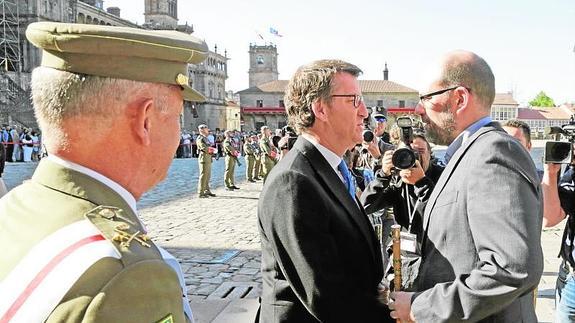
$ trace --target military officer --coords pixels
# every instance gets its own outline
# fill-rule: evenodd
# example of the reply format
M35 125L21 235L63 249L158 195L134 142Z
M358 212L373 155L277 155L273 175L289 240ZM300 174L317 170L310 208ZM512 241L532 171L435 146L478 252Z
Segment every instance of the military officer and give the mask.
M190 87L187 72L188 63L198 64L205 59L208 49L205 42L186 34L173 31L151 31L132 28L47 22L29 24L26 34L31 43L43 50L41 66L33 70L31 82L32 96L36 117L43 134L43 142L49 155L39 163L32 179L15 188L0 200L0 245L5 246L0 263L0 322L180 322L193 321L178 272L177 261L150 240L145 227L137 216L136 201L165 177L179 143L180 119L184 100L203 101L204 97Z
M270 139L271 131L268 126L261 126L261 139L259 143L260 148L261 152L261 161L263 176L264 183L269 173L275 164L275 159L276 153L273 147Z
M256 182L254 178L254 168L256 159L255 154L253 135L248 135L250 136L246 136L246 140L243 146L244 154L245 154L246 166L246 177L248 182Z
M235 186L234 175L234 171L236 162L238 162L239 151L235 148L232 142L233 131L228 130L224 132L225 138L223 142L223 149L225 157L224 183L226 187L226 190L231 190L231 191L239 189L239 187Z

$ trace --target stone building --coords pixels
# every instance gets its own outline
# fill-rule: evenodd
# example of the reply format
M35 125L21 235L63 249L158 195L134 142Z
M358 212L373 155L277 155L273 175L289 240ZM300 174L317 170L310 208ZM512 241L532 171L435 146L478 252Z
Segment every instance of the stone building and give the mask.
M11 14L12 20L6 19L0 22L5 28L0 28L0 44L9 43L12 47L0 46L8 49L0 50L0 61L10 67L0 69L0 123L13 122L35 127L36 125L29 97L30 72L41 63L41 51L26 40L25 31L30 23L38 21L52 21L129 27L138 28L176 30L190 34L194 32L192 24L178 25L177 8L177 0L145 0L145 23L140 25L122 18L120 9L116 7L104 8L104 0L46 0L40 1L18 0L0 0L1 15ZM192 86L206 96L207 101L202 103L192 102L185 102L181 123L183 129L193 129L200 123L205 123L213 127L225 128L226 105L225 100L225 81L227 77L227 55L218 54L216 47L213 52L209 52L207 61L198 65L190 65L188 70ZM11 28L15 29L14 33L5 32Z
M249 88L239 91L242 121L244 125L242 129L246 131L258 130L262 125L267 125L272 128L280 128L286 125L287 121L283 97L289 80L278 80L277 55L277 48L272 44L258 45L250 44L250 51ZM396 113L411 113L419 100L418 91L397 83L388 80L389 72L386 63L382 80L359 80L366 106L371 107L384 107L389 111Z
M219 53L216 45L214 51L210 51L205 61L197 65L189 65L189 74L194 88L201 92L206 97L206 102L198 103L186 102L183 117L182 127L186 129L197 130L198 124L207 124L212 129L226 129L226 98L225 81L227 78L227 53L221 54Z
M519 104L517 102L514 98L512 93L496 93L491 109L491 117L494 121L498 121L502 123L510 119L518 119L518 108Z

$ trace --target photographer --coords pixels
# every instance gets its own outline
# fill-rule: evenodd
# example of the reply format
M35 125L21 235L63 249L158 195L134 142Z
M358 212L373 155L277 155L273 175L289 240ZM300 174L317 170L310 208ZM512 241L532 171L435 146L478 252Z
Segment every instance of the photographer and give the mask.
M279 156L278 161L282 159L289 151L293 146L298 137L298 136L294 130L289 126L284 126L281 130L281 139L277 142L277 147L280 152Z
M553 227L559 223L568 216L561 241L560 256L563 259L559 269L556 285L556 322L573 322L575 319L575 304L573 300L575 296L575 286L574 273L575 263L574 254L575 250L573 245L575 238L575 166L572 162L563 175L559 179L561 165L548 163L544 164L544 172L543 179L541 184L544 198L544 210L543 227Z
M363 134L363 141L360 158L364 160L363 166L371 169L375 172L381 168L381 160L385 152L395 148L389 141L390 135L386 132L385 132L387 124L387 118L380 112L375 112L372 117L375 122L375 127L373 131L370 129L368 124L369 120L367 120Z
M399 170L395 168L392 162L394 151L385 151L381 162L382 166L375 174L375 179L366 188L361 196L360 200L368 214L389 207L393 207L393 211L396 222L417 236L417 242L421 241L423 210L436 182L444 168L433 161L430 146L422 132L415 131L410 146L420 156L413 168Z

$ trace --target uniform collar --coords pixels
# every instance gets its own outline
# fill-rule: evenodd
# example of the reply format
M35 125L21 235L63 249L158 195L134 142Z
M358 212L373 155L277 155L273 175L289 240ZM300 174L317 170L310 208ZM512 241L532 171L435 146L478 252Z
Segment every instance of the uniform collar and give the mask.
M134 214L137 214L137 206L136 201L133 195L119 184L107 177L91 169L73 162L69 161L57 156L53 155L49 155L47 159L64 167L86 175L102 183L114 191L121 196L124 201L129 205Z

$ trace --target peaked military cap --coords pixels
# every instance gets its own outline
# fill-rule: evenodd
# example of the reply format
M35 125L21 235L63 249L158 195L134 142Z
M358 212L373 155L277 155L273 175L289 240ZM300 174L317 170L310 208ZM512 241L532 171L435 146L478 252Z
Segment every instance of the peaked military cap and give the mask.
M75 73L154 83L161 83L179 85L182 89L184 99L191 101L205 101L204 97L191 87L188 77L188 69L187 64L196 64L202 62L207 56L208 48L205 42L185 33L169 30L154 31L134 28L96 25L44 22L37 22L29 25L26 31L26 35L29 41L43 50L42 61L42 66Z

